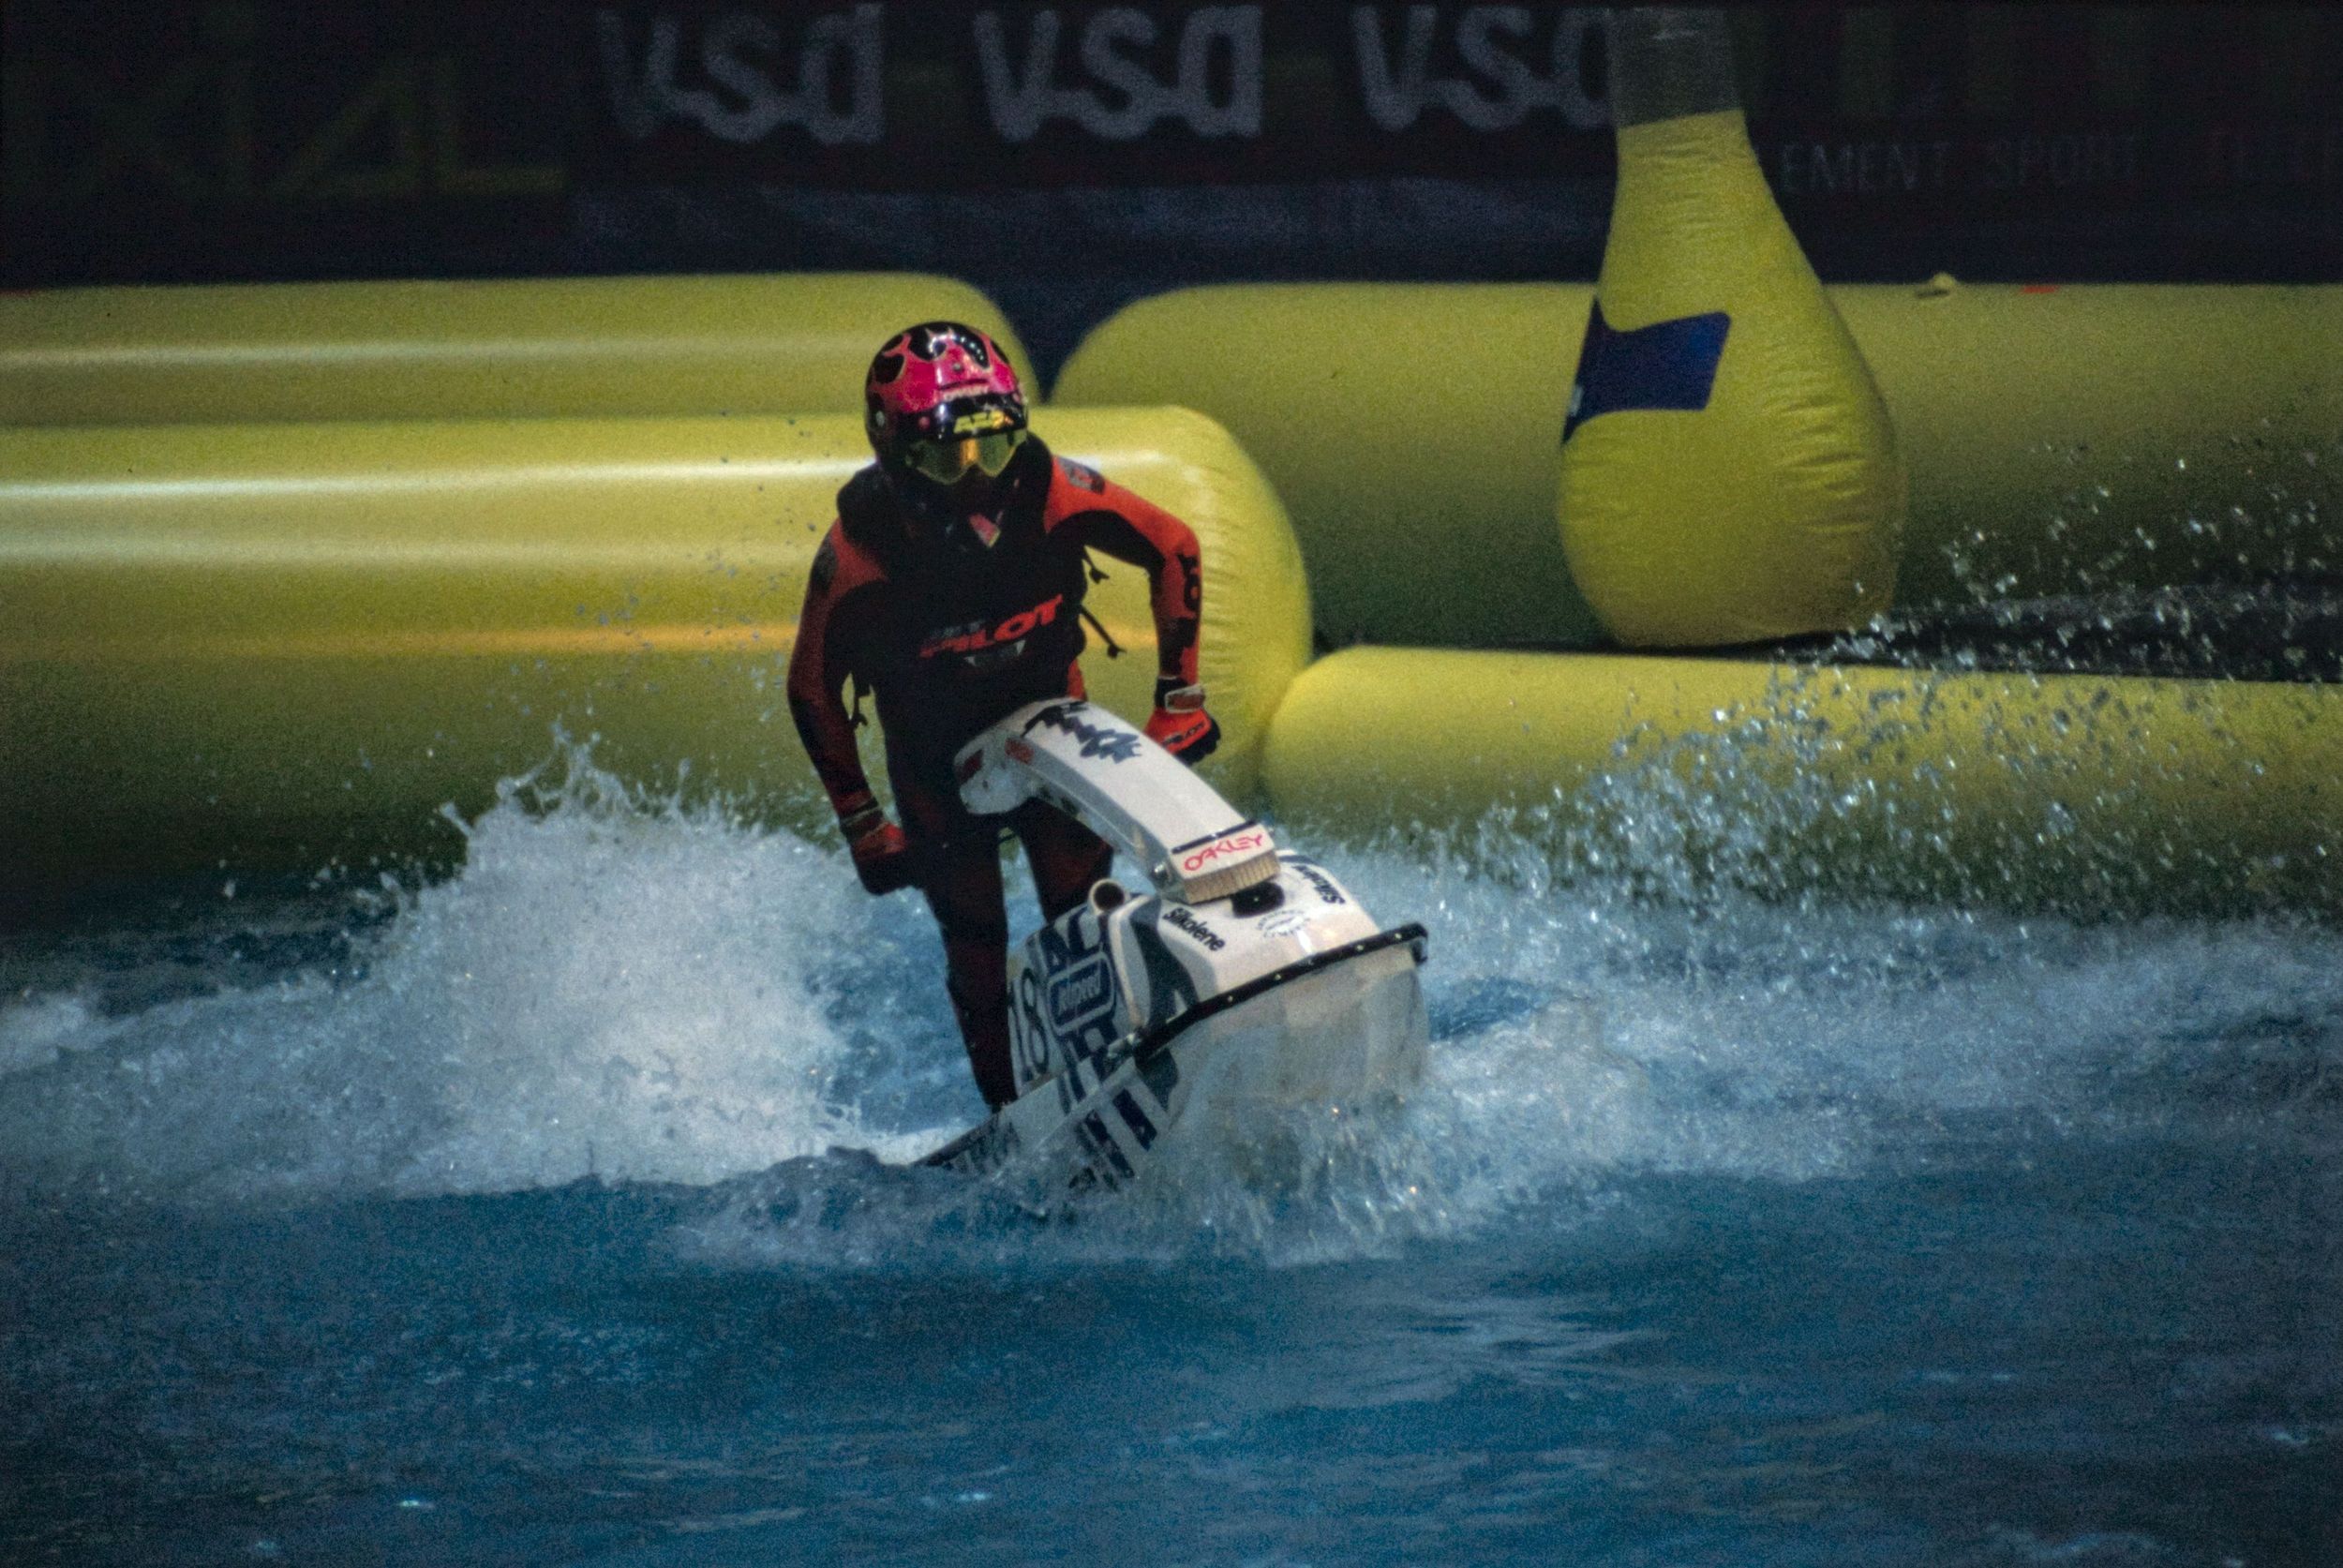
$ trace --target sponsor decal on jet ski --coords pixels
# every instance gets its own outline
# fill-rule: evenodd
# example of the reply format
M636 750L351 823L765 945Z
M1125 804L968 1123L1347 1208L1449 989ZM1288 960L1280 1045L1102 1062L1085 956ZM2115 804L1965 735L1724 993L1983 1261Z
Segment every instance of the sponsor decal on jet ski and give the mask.
M1329 873L1298 856L1279 855L1270 829L1241 815L1196 773L1110 711L1076 699L1054 698L1024 707L973 740L959 755L963 800L979 816L999 816L1038 799L1097 829L1151 881L1147 892L1113 882L1033 933L1007 956L1014 1098L985 1125L931 1155L929 1162L980 1172L1013 1164L1051 1190L1112 1188L1142 1175L1168 1140L1245 1138L1246 1118L1257 1108L1344 1105L1406 1093L1421 1075L1429 1035L1416 969L1424 956L1421 926L1381 929Z
M1021 1085L1067 1069L1083 1056L1104 1050L1117 1035L1114 1013L1119 999L1100 918L1095 910L1082 908L1034 933L1012 971L1011 1038L1013 1064Z
M1299 856L1281 857L1287 868L1306 882L1318 894L1322 903L1330 906L1346 904L1349 901L1328 875L1314 863Z
M1028 735L1037 727L1055 728L1073 736L1082 742L1081 757L1123 763L1139 754L1142 738L1126 726L1090 724L1083 716L1091 710L1085 702L1071 701L1051 704L1031 718L1023 727Z
M1216 953L1225 950L1227 943L1208 923L1186 907L1177 905L1168 908L1164 916L1164 921L1189 934L1204 947Z
M1268 831L1257 824L1248 822L1220 836L1175 850L1177 868L1183 875L1191 876L1221 861L1246 857L1267 848L1270 843Z
M1098 956L1052 978L1049 983L1049 1013L1052 1029L1061 1037L1074 1033L1088 1022L1111 1010L1114 1000L1110 971L1103 956Z

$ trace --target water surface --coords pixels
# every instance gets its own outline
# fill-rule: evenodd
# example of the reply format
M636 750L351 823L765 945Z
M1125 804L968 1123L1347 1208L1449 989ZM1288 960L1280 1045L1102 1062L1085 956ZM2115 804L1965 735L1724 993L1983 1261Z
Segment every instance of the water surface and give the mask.
M1275 1174L1200 1157L1158 1184L1038 1221L1007 1192L903 1165L979 1113L942 998L935 941L912 899L865 900L838 857L783 836L579 797L544 815L500 806L454 879L355 903L347 889L177 889L83 929L9 937L0 1013L0 1560L65 1563L905 1561L2335 1564L2343 1554L2343 937L2288 922L2075 925L1972 911L1632 900L1601 885L1561 889L1502 858L1395 850L1333 858L1374 911L1431 928L1432 1078L1402 1110L1288 1127Z

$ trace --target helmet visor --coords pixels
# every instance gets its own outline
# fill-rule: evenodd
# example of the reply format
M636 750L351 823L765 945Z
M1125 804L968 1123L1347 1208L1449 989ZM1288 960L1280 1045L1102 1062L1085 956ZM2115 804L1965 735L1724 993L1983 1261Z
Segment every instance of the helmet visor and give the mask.
M1003 472L1025 437L1023 429L1006 429L970 436L950 437L941 440L916 440L905 444L904 460L913 470L941 485L954 485L974 469L994 478Z

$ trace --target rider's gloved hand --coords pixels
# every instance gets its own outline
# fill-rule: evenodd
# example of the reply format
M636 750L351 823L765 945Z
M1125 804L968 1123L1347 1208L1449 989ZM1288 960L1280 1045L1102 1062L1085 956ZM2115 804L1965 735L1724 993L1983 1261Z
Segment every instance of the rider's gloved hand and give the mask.
M916 879L914 859L904 833L874 804L840 821L858 880L870 894L882 895L914 884Z
M1144 727L1145 734L1191 768L1215 751L1220 738L1220 728L1205 709L1205 691L1201 685L1181 685L1167 677L1157 680L1155 709Z

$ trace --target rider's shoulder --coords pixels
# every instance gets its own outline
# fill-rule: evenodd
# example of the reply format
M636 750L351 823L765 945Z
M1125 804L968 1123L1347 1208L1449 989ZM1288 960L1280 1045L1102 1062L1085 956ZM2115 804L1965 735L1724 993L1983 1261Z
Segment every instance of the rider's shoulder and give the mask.
M1049 453L1050 482L1045 511L1047 522L1052 527L1068 518L1083 514L1120 510L1126 492L1096 468L1073 458Z
M828 560L828 573L843 586L887 577L887 540L901 530L894 517L895 500L884 474L874 463L858 471L840 490L837 497L837 515L816 556L816 571Z
M1070 457L1054 456L1054 487L1070 490L1092 497L1104 496L1110 488L1110 482L1096 469Z

